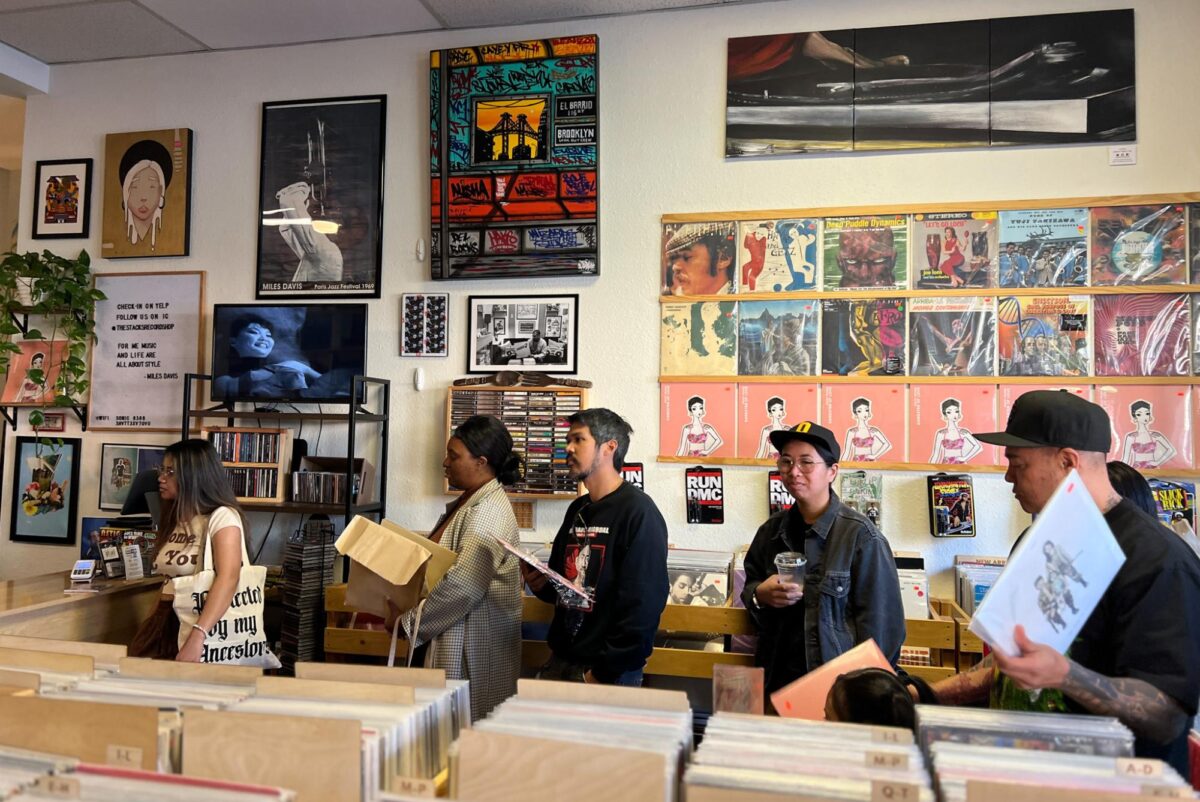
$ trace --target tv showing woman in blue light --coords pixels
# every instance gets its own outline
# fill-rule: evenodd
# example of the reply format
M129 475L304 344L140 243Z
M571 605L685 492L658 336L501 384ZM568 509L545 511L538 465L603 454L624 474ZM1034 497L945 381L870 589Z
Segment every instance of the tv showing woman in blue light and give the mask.
M212 400L224 402L243 400L327 402L348 401L353 377L365 372L366 307L362 304L275 305L214 306L214 334Z

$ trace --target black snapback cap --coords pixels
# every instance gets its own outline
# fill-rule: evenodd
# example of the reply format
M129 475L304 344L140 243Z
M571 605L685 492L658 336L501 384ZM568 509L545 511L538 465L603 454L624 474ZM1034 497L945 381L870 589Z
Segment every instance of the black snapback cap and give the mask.
M1027 392L1018 397L1010 412L1005 431L988 433L973 433L979 441L999 446L1014 447L1053 447L1107 453L1111 445L1111 425L1109 417L1102 407L1065 390L1039 390Z
M769 439L777 451L782 451L784 446L791 441L799 440L811 444L819 450L825 452L835 463L840 460L841 450L836 437L832 431L811 421L802 421L789 429L770 432Z

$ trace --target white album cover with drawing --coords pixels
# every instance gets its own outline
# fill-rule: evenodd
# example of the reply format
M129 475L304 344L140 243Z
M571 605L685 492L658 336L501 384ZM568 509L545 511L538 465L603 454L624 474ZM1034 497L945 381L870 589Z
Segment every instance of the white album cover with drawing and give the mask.
M989 644L1012 656L1018 653L1012 632L1017 624L1024 625L1027 637L1065 654L1126 558L1102 515L1077 472L1073 470L1060 485L1026 533L1001 574L976 611L969 629Z

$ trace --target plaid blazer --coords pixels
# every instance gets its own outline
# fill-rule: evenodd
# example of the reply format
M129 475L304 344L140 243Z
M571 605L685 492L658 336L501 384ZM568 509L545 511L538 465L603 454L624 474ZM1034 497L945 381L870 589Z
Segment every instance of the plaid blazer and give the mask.
M518 560L507 552L493 539L492 535L519 546L517 523L503 486L493 478L459 508L445 528L440 543L458 554L453 566L424 602L419 631L415 635L415 645L430 642L424 665L445 670L447 678L469 680L472 721L481 719L501 702L515 694L521 663L521 631L522 597ZM414 639L415 609L402 616L402 625L409 639Z

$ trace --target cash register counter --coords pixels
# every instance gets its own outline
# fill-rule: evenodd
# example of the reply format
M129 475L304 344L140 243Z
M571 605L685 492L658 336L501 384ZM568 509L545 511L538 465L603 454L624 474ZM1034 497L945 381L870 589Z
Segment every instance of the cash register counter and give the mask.
M73 585L65 572L0 582L0 634L27 636L77 641L128 644L142 621L148 616L158 599L163 581L161 576L132 580L95 580L95 592L63 593Z

